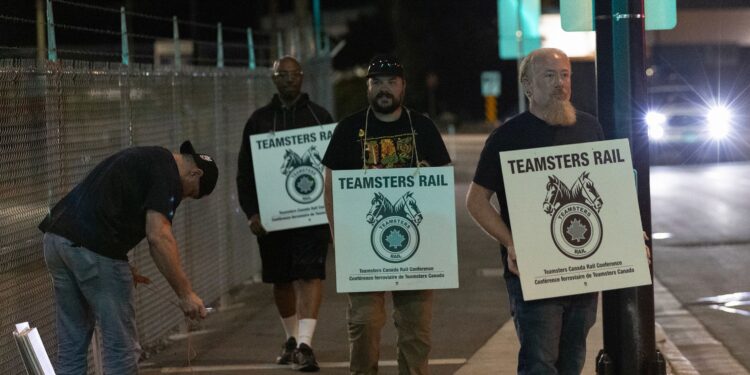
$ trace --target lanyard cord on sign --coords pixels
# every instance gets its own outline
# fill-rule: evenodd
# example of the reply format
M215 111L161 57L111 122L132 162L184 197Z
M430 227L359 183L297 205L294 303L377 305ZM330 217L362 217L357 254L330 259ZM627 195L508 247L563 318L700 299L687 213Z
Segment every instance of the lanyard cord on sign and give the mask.
M406 111L409 122L409 125L412 137L412 142L414 151L414 155L413 155L416 159L416 167L417 169L415 174L419 174L420 161L417 148L415 131L413 125L411 114L409 109L403 106L401 107ZM364 135L361 146L362 148L362 169L367 171L366 162L366 157L365 146L367 141L367 137L369 118L369 114L371 110L371 106L368 106L366 113Z
M322 123L311 107L309 103L307 103L307 107L316 121L318 125L323 125Z
M310 103L307 103L307 107L310 112L317 123L319 125L323 125L322 123L309 104ZM272 136L276 131L277 117L277 112L278 111L274 110L273 123L271 132ZM294 116L294 109L295 108L291 107L292 113ZM286 128L286 124L284 124L285 129Z
M276 131L277 116L277 112L278 111L274 110L273 115L273 126L271 132L271 136L274 136Z

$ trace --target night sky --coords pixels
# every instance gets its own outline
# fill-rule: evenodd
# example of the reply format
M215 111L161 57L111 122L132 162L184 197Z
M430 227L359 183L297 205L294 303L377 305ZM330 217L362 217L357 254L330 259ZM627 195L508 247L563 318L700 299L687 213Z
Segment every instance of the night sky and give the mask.
M501 117L513 111L511 104L516 102L515 61L502 61L498 58L497 39L496 0L321 0L323 10L346 9L375 4L376 14L363 16L349 24L350 33L345 37L347 45L333 62L335 69L344 70L363 65L376 53L394 53L400 56L406 68L408 84L407 96L409 105L421 111L427 111L428 95L425 80L429 73L438 77L435 95L437 112L451 111L463 118L482 118L483 102L479 90L479 76L483 70L500 70L503 74L502 95L499 99ZM241 29L248 27L258 30L261 18L270 12L269 1L210 0L163 0L157 1L135 0L118 1L106 0L69 0L74 2L115 9L123 4L128 11L160 17L176 16L182 20L214 25L220 20L225 27ZM106 49L110 55L101 58L116 61L119 45L119 14L53 2L56 23L92 28L104 32L96 33L64 29L58 30L58 46L63 48L67 45L91 45ZM32 57L36 39L34 0L0 0L0 36L0 53L18 56L20 50L7 48L25 47L27 56ZM148 56L154 37L170 38L172 32L170 23L141 17L129 17L129 31L142 37L134 37L134 55ZM748 6L748 0L679 0L679 8ZM215 40L215 32L212 28L180 26L181 37L211 42ZM227 42L244 43L244 32L225 31L224 38ZM294 0L278 0L279 13L293 12ZM552 0L542 0L543 12L554 12L559 2ZM262 32L258 32L258 40L263 43ZM17 17L21 21L8 18Z

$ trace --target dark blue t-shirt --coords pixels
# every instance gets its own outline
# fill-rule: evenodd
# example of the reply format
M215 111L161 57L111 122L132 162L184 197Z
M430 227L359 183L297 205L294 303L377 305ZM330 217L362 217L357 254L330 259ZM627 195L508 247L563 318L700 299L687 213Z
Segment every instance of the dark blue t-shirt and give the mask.
M161 213L171 222L182 197L182 188L177 165L171 151L160 147L134 147L119 152L109 157L96 166L85 179L61 200L38 227L44 232L49 232L65 237L77 245L84 247L104 256L116 259L127 260L127 252L137 245L146 236L146 210L153 210Z

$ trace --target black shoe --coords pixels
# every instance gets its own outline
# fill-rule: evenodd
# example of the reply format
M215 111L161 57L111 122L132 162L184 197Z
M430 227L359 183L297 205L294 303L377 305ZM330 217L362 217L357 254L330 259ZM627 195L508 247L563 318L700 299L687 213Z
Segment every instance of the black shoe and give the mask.
M290 337L282 346L282 351L280 356L276 358L276 363L282 365L290 364L294 360L296 349L297 343L295 337Z
M312 348L302 342L299 346L295 352L293 369L303 372L315 372L319 371L319 367L314 355Z

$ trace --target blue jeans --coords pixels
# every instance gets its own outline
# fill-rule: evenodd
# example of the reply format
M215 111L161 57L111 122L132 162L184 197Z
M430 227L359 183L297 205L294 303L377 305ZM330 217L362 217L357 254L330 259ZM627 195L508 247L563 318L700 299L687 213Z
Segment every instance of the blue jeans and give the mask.
M102 353L104 373L108 375L137 374L141 349L138 343L135 322L133 280L128 262L102 256L87 249L73 244L66 238L50 233L46 233L43 240L45 261L53 281L57 311L56 316L58 343L58 359L56 371L57 375L85 375L87 371L87 353L95 325L99 326L102 337Z
M598 293L593 293L529 301L524 301L519 278L514 276L505 279L510 301L510 307L521 348L518 357L518 375L579 375L583 369L586 353L586 340L588 332L596 320Z

